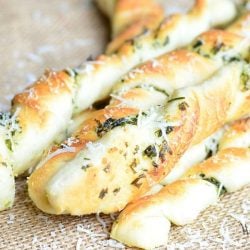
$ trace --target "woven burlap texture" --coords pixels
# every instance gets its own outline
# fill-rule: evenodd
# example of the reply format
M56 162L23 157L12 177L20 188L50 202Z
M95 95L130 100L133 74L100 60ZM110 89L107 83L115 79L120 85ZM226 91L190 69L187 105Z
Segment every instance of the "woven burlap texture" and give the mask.
M67 67L76 66L82 62L90 55L96 56L103 51L109 35L108 22L96 8L92 1L86 0L46 0L42 1L24 0L0 0L1 9L0 14L0 110L5 110L9 108L12 96L23 89L38 77L47 68L61 69ZM106 229L95 216L74 217L70 216L52 216L44 214L34 206L28 196L25 178L18 178L17 183L17 193L13 209L0 213L0 249L118 249L123 247L108 239L108 233L113 219L109 216L99 215L105 223ZM233 216L249 219L250 207L250 186L238 192L224 196L219 203L214 205L201 214L195 223L184 227L172 227L168 249L250 249L250 237L243 229L241 224ZM187 0L172 1L176 7ZM170 1L166 1L166 6L171 6Z

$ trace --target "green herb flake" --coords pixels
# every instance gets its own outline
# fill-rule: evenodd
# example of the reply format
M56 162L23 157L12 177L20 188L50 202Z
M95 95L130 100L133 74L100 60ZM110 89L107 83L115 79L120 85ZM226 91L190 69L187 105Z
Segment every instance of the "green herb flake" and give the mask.
M13 148L12 143L10 139L6 139L5 142L6 147L12 152L13 152Z
M193 44L192 48L193 46L193 49L197 49L201 47L203 45L203 41L202 40L198 40Z
M103 188L99 194L99 199L103 199L106 195L108 192L108 188L105 188L104 190Z
M245 71L244 71L241 73L240 80L241 91L246 91L250 90L250 78L249 74Z
M107 164L103 170L105 173L109 173L110 172L110 168L111 168L110 164Z
M108 132L115 128L115 127L124 126L127 124L133 125L137 125L137 116L132 116L130 117L126 117L117 119L109 118L103 123L102 123L98 120L96 120L97 123L96 132L99 137L101 137L107 133Z
M133 173L137 173L135 169L137 167L139 160L135 158L134 158L130 164L129 165L129 166Z
M171 156L173 153L167 142L167 141L164 140L161 146L159 153L159 157L163 163L165 160L165 156L167 151Z
M140 148L139 145L136 145L134 150L133 153L134 155L137 154Z
M179 110L184 111L189 107L188 103L184 101L185 102L181 102L178 106Z
M144 151L144 153L147 157L152 158L157 156L157 151L155 145L149 145Z
M215 55L226 45L222 42L218 43L218 41L215 46L212 48L211 53Z
M158 168L158 164L154 161L153 160L152 164L154 168Z
M140 184L140 181L141 179L146 177L145 174L142 174L138 176L135 180L131 182L131 185L133 185L138 188L140 188L142 184L141 182Z
M221 184L222 183L215 178L213 177L205 177L207 176L203 173L202 172L199 176L204 180L209 182L216 186L219 192L219 195L223 195L223 194L227 193L227 189Z
M169 44L170 41L169 36L166 36L166 37L163 43L163 46L167 46L165 45Z
M81 168L82 170L87 171L87 169L91 167L91 165L89 164L85 164L87 165L83 165Z
M182 100L186 98L184 97L178 97L168 100L168 103L172 103L171 102Z
M115 195L119 192L121 188L119 187L120 188L115 188L113 191L114 196Z

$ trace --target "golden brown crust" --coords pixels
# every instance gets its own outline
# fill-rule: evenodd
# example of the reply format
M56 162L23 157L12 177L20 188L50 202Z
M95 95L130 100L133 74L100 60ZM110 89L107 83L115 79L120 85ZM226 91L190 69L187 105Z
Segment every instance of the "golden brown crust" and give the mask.
M106 53L110 54L116 51L124 42L134 38L139 35L148 31L148 30L152 30L156 28L164 18L164 12L162 8L155 1L149 0L131 1L133 0L121 0L117 2L115 9L115 14L113 18L113 40L107 45Z
M230 109L232 104L234 104L236 96L239 91L240 81L240 76L242 68L241 62L227 66L207 82L199 86L190 87L179 91L167 107L165 117L166 121L175 122L179 123L168 136L168 144L164 146L164 153L160 153L157 165L151 160L143 155L143 151L147 145L143 133L154 134L154 130L143 128L137 128L135 123L128 125L123 128L118 128L110 133L101 134L100 126L104 126L104 121L109 123L111 118L117 121L117 116L111 112L108 112L109 108L99 111L101 117L97 115L83 124L83 130L79 130L74 136L82 141L86 142L85 138L93 135L104 148L104 154L99 158L97 164L92 160L89 161L90 166L84 171L80 169L79 163L82 157L79 155L73 159L74 163L74 168L77 174L74 181L70 178L72 166L62 164L59 171L51 178L48 175L48 185L43 187L45 193L44 194L50 202L53 213L59 213L84 214L96 212L110 213L121 209L127 202L132 200L146 192L153 183L158 182L168 173L188 147L193 144L197 143L213 133L229 120ZM131 117L138 112L138 110L119 107L117 110L118 114L122 112L127 116ZM64 177L67 178L67 188L61 189L56 191L58 183L61 183ZM39 182L35 181L37 174L42 175L35 171L29 180L40 186ZM84 156L92 158L91 154L85 147L81 151ZM144 172L135 170L139 160L145 170ZM34 196L31 196L34 201L39 198L32 189L32 185L29 185L30 194L34 192ZM109 170L106 174L99 169L105 169L108 164ZM132 154L138 146L142 150L136 151L136 157ZM114 195L113 191L118 188L120 192ZM44 211L51 212L41 205L41 207ZM137 153L142 154L142 158L138 158ZM134 136L138 135L135 143ZM131 169L132 163L136 164ZM46 163L49 169L49 161ZM116 164L120 164L117 170ZM40 168L42 172L44 166ZM244 110L245 113L250 111ZM57 162L61 162L59 158ZM79 189L83 191L79 193ZM210 122L207 123L208 118Z
M65 71L57 72L47 70L44 75L31 86L27 88L24 92L16 95L13 100L13 106L18 105L27 106L38 111L46 107L45 102L46 104L47 99L53 98L55 96L64 92L71 92L73 87L70 83L72 82L71 78Z
M64 213L79 214L97 212L103 212L107 213L119 210L129 201L139 196L155 183L159 181L168 173L188 147L199 142L218 129L230 119L232 114L235 120L235 115L231 108L236 99L236 95L239 91L238 85L242 67L241 63L231 64L202 86L190 87L188 91L182 90L175 95L180 100L170 102L165 117L166 121L174 122L178 124L168 136L168 145L165 149L165 153L161 154L160 161L156 164L144 155L141 161L147 173L143 175L131 169L131 165L138 165L137 159L132 155L126 155L126 143L131 147L129 154L141 144L140 154L150 144L145 142L143 136L135 140L144 128L135 128L136 122L122 128L120 127L109 133L109 129L98 138L96 137L98 129L105 123L110 125L118 117L105 113L111 108L117 108L118 112L126 111L126 116L130 118L139 113L139 108L128 105L121 100L111 102L110 106L102 111L104 116L94 118L83 123L83 127L89 127L93 130L79 131L74 134L75 138L79 137L83 143L81 151L88 159L89 149L84 146L86 141L98 139L97 144L104 142L105 154L99 158L100 162L96 163L85 171L80 172L77 166L79 162L75 164L74 171L79 174L79 179L69 184L69 188L53 193L55 180L61 181L62 175L70 176L70 167L66 164L62 164L59 171L51 179L48 185L43 187L51 205L54 209L54 213ZM114 91L121 91L121 97L136 99L136 94L140 94L140 99L147 92L135 90L141 78L139 71L147 72L146 76L152 75L150 79L145 78L148 84L155 74L171 81L175 78L169 75L170 69L164 71L164 67L169 68L172 59L178 65L184 66L190 55L197 58L197 64L194 63L195 75L199 64L205 69L208 64L210 69L202 71L202 78L185 82L184 86L204 80L204 72L207 78L217 69L227 61L223 61L224 56L229 54L228 60L236 55L246 57L247 46L241 47L243 39L239 36L234 36L225 32L225 47L221 50L212 53L208 58L204 55L182 50L172 53L168 60L168 55L158 58L162 65L156 67L153 60L136 69L123 79L125 82L117 87ZM200 45L200 49L209 47L211 50L217 40L223 41L223 32L217 31L210 31L208 42ZM104 169L107 165L107 159L110 159L111 171L106 175L101 174L99 169ZM129 188L124 190L114 197L112 192L119 187L120 183ZM240 105L245 105L248 92L245 92L241 99ZM102 192L106 194L104 199L97 199ZM219 38L212 38L212 33L217 34ZM92 191L79 193L79 189ZM149 134L153 131L146 130L144 135ZM77 156L71 160L80 161ZM116 172L115 165L121 166ZM123 93L123 87L129 88ZM247 110L240 108L246 114ZM173 83L172 89L177 88ZM208 124L207 119L213 121ZM34 193L33 200L37 199ZM119 199L119 204L114 202ZM90 199L88 203L83 202ZM192 45L195 51L196 46ZM175 74L179 73L178 69Z
M164 13L163 8L154 1L150 0L136 0L138 1L130 0L118 0L116 3L114 13L112 20L113 36L115 36L119 33L120 33L125 29L130 26L131 25L138 23L143 20L144 24L149 25L150 27L151 23L146 21L147 18L153 18L153 17L158 20L159 20L163 19Z
M168 237L170 226L167 222L163 223L163 218L177 225L184 225L191 222L196 219L199 213L215 202L220 194L237 190L250 183L250 174L249 170L250 156L250 148L241 148L231 147L220 150L216 155L193 167L179 180L165 186L157 193L140 198L128 204L119 216L112 226L111 237L130 246L139 247L147 249L151 249L159 246L163 246L167 245ZM247 123L247 119L236 122L229 127L241 136L241 133L246 133L250 129ZM158 218L162 219L161 227L157 222ZM150 221L151 217L156 219ZM221 139L225 140L224 135ZM157 231L157 234L151 233ZM150 240L146 240L149 236Z
M227 149L220 150L216 155L212 157L200 164L194 167L185 174L185 176L196 176L202 174L202 173L207 175L205 176L210 176L217 171L222 169L223 168L231 167L230 165L232 164L237 165L237 163L241 160L245 161L249 161L250 159L250 150L246 148L225 148ZM227 164L225 163L230 163L231 164Z

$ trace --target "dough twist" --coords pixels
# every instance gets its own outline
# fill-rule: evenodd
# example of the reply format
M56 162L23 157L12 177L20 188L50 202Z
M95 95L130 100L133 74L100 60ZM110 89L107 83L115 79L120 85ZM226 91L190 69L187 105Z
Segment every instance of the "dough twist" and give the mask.
M111 237L126 244L127 245L147 249L151 249L160 246L164 246L167 244L171 223L178 225L183 225L193 222L203 210L217 201L219 196L227 192L233 192L250 183L250 151L249 147L250 143L250 118L235 123L227 129L219 142L219 149L218 153L200 164L191 168L181 179L165 186L156 194L138 199L127 206L122 212L114 223L112 228Z
M226 123L249 114L249 90L245 86L241 76L246 73L248 66L241 62L233 62L245 57L248 51L248 44L244 38L230 33L219 31L210 31L197 38L189 49L194 51L179 50L166 55L145 64L125 76L114 90L113 98L109 106L92 114L91 118L84 122L80 129L58 149L51 153L39 166L29 179L29 194L37 206L44 211L50 213L68 213L77 215L98 212L108 213L120 210L129 202L149 190L153 183L158 182L165 176L188 147L195 145L213 133ZM152 112L146 110L152 106L163 104L174 90L181 87L187 87L176 92L166 107L157 109ZM218 70L216 74L203 84L196 86L189 86L200 82L214 74ZM185 81L180 82L179 74L186 74ZM144 72L142 81L142 76L139 72ZM212 122L207 124L207 118Z
M110 56L102 55L94 61L88 62L80 68L67 70L59 72L48 72L30 87L23 92L15 96L12 103L11 117L15 115L15 123L19 124L16 132L10 135L8 127L3 127L3 132L0 138L3 148L0 153L4 152L4 158L9 159L14 171L14 175L19 175L29 168L36 164L41 157L42 153L55 141L61 141L61 138L67 137L67 127L71 120L72 116L86 109L96 101L103 99L107 96L115 82L124 74L138 64L149 59L184 45L193 40L195 36L208 28L213 20L225 23L232 19L236 13L235 5L229 0L222 0L225 12L223 16L223 21L217 16L218 10L214 11L218 1L212 0L197 0L196 4L191 12L185 15L175 15L163 22L157 30L148 32L126 43L119 49L118 53ZM192 29L188 28L192 25Z
M99 0L97 3L104 13L109 16L111 20L112 32L112 41L107 45L106 53L110 54L119 49L119 48L124 42L134 38L135 37L150 30L152 30L156 28L164 18L164 11L162 7L157 4L155 0L136 0L138 1L128 0L106 1Z

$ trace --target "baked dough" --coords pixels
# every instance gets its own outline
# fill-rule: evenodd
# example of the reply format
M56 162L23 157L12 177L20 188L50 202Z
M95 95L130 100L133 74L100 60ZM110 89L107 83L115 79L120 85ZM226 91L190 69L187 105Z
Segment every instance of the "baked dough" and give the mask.
M100 0L96 2L105 14L109 16L111 20L112 34L112 41L107 45L106 53L110 54L118 50L121 45L125 42L141 34L154 29L163 21L164 15L164 9L154 0L136 0L138 1L130 0L105 1Z
M28 183L30 197L41 210L50 213L60 214L67 213L75 215L80 215L100 212L109 213L121 210L126 204L147 192L154 184L162 180L173 167L187 148L200 142L230 121L236 120L249 114L250 107L249 90L243 91L242 87L241 76L246 66L244 62L232 62L222 68L209 79L200 85L187 87L176 91L166 106L139 114L137 109L125 107L108 107L95 113L94 117L86 121L76 135L70 146L73 152L63 151L56 153L55 157L51 156L30 176ZM169 133L164 132L170 127L172 128Z
M223 22L218 16L215 7L218 3L214 0L197 0L196 4L189 14L175 15L169 18L162 23L157 30L148 32L137 37L123 45L116 54L110 56L102 55L94 61L86 62L81 68L73 69L69 69L59 72L48 72L32 86L16 96L13 100L13 105L11 111L12 116L16 115L15 119L19 126L19 130L11 138L1 137L2 142L11 141L4 146L8 154L3 157L9 159L14 171L14 175L17 176L36 164L43 154L53 142L60 141L68 136L67 132L67 128L73 116L86 109L95 102L106 97L114 84L118 79L136 65L154 57L184 45L193 40L196 35L209 28L211 24L211 20L225 23L233 19L236 14L236 6L229 0L223 0L219 5L223 4L224 8ZM4 128L7 135L8 133L8 128Z
M172 223L179 225L183 225L193 222L204 209L218 201L218 197L225 192L232 192L237 190L250 183L250 148L249 150L250 139L246 145L245 138L250 136L250 118L235 123L229 127L229 131L225 132L219 144L220 145L218 153L202 163L192 168L179 180L165 186L157 193L153 195L144 197L129 204L122 212L114 223L112 228L111 237L130 246L146 249L152 249L159 246L166 246L170 229Z
M92 113L90 118L67 140L62 145L62 149L55 148L39 165L38 170L29 178L29 194L39 208L50 213L62 213L81 214L99 212L103 211L107 213L120 210L132 199L146 192L152 184L152 180L145 180L148 178L141 178L146 184L138 187L131 185L121 194L110 195L110 199L101 199L97 197L108 188L102 186L106 183L112 185L108 189L117 192L117 185L124 182L128 185L143 175L131 170L131 166L137 165L136 158L133 154L134 150L142 152L150 143L142 140L149 140L154 144L156 139L152 128L142 128L134 126L142 120L146 120L156 126L153 120L160 116L166 116L164 109L149 115L149 118L145 118L142 112L158 105L162 105L173 93L175 89L181 88L200 83L208 78L222 66L230 62L230 66L225 67L203 86L216 86L222 84L221 89L215 87L209 90L212 98L206 98L203 115L198 103L203 103L202 97L208 95L206 89L197 102L196 107L200 121L194 119L193 123L206 122L208 116L205 105L216 105L216 94L222 109L215 107L218 112L226 111L219 121L216 113L213 114L215 120L209 128L207 124L201 124L197 134L202 134L200 130L204 130L204 135L194 137L192 142L187 140L186 149L183 145L183 151L176 153L181 155L188 148L200 142L230 120L234 120L246 114L235 112L236 108L244 112L245 108L239 108L242 104L238 100L248 103L246 97L249 92L241 92L241 84L239 79L244 66L240 63L231 63L246 57L249 50L249 44L246 38L223 31L216 30L205 33L198 37L187 50L178 50L162 56L136 68L127 75L123 77L113 90L112 98L109 106L102 110ZM60 186L60 201L54 206L57 201L54 196L53 184L54 180ZM177 102L177 106L183 102L186 93L183 89L180 93L176 94L180 99L169 103L169 109ZM159 169L159 179L163 178L176 162L178 157L175 157L167 170ZM140 160L147 170L152 169L152 160L143 156ZM235 101L235 108L221 101L223 97L227 92L230 103ZM77 181L71 177L71 168L80 170L76 177ZM195 89L198 97L202 86L188 88L191 94ZM67 201L69 195L62 192L74 192L73 200ZM99 169L105 169L106 165L113 165L107 174ZM179 117L173 123L170 119L169 127L180 123ZM122 168L114 169L117 164L123 168L127 176L123 176ZM239 87L235 86L230 90L231 79ZM162 124L156 125L166 127L166 121L161 118ZM226 118L226 114L231 108L233 114ZM64 184L63 178L69 178L68 186ZM90 166L85 171L81 171L82 165ZM217 49L219 43L223 44L223 48ZM159 181L156 174L154 181ZM90 160L82 161L82 157ZM95 150L101 151L95 155ZM143 133L150 136L146 138ZM188 132L183 132L185 137ZM176 114L174 109L171 113ZM94 157L93 163L90 158ZM94 175L96 180L92 181ZM237 93L237 97L232 96ZM49 199L53 200L51 204ZM112 201L115 197L116 201Z

